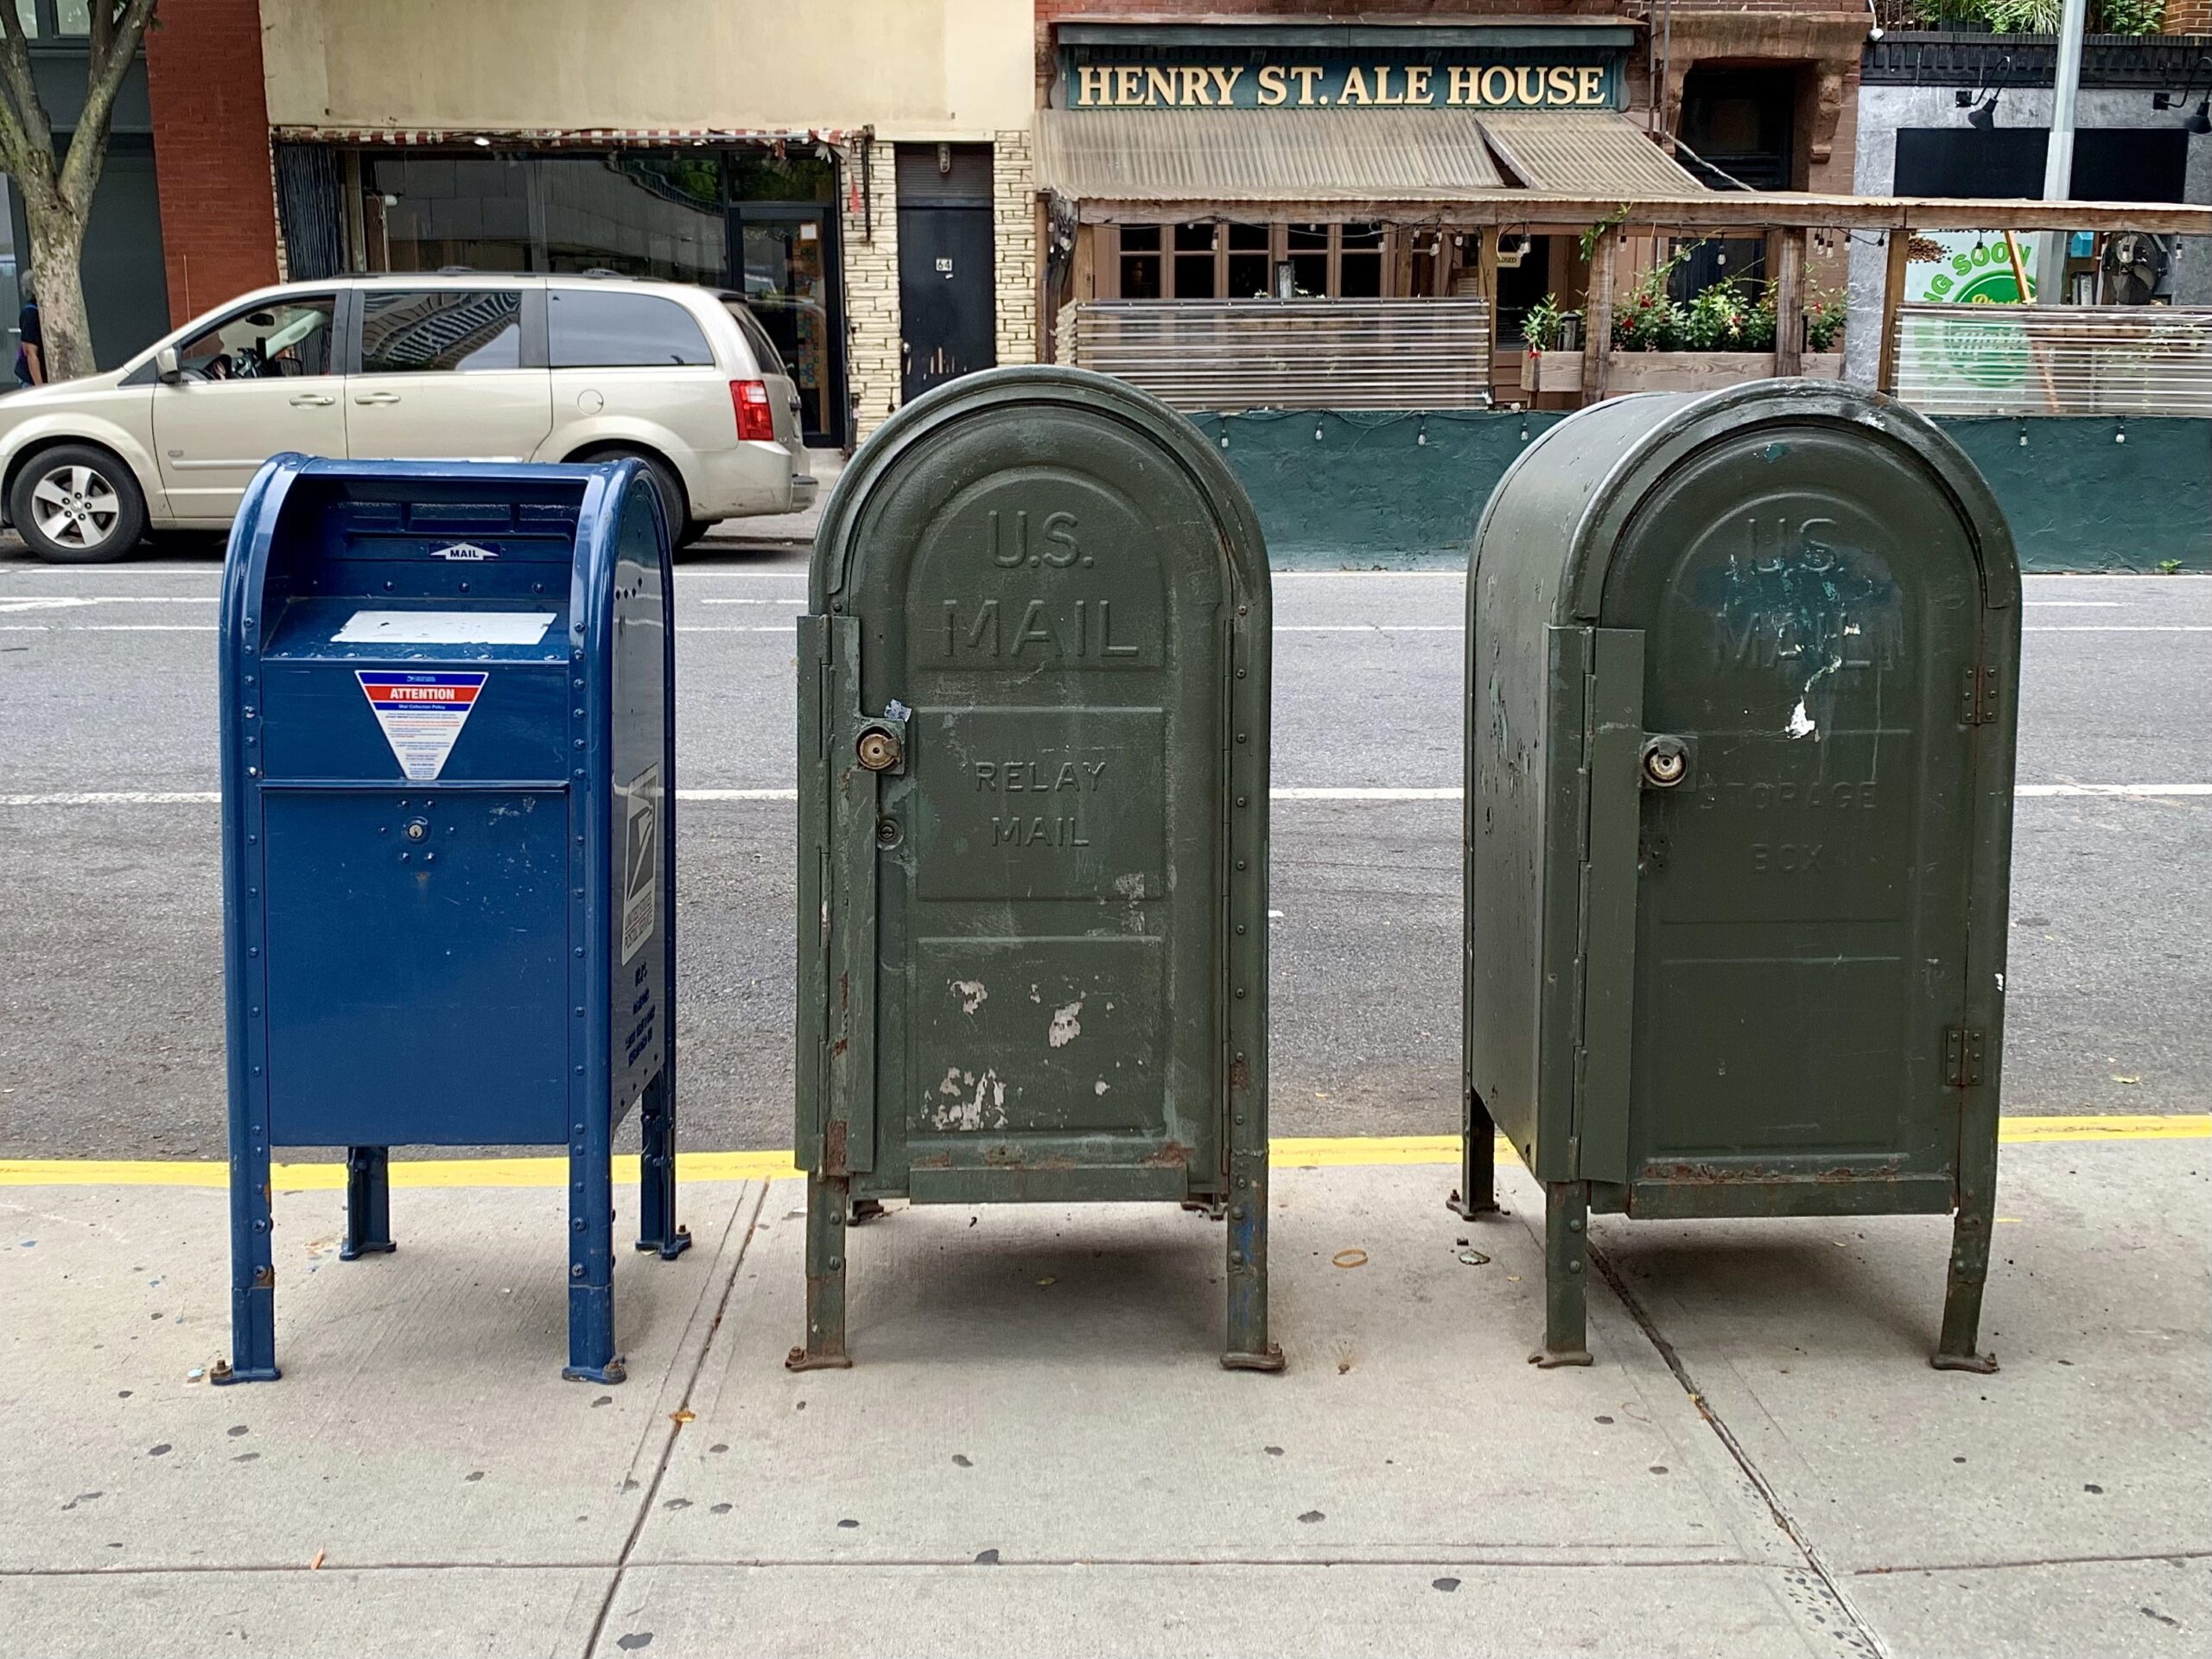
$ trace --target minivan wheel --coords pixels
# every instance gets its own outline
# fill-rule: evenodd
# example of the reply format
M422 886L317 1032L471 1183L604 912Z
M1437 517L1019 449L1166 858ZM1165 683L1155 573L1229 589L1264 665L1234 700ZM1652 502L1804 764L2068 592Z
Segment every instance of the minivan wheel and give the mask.
M88 445L63 445L39 453L24 465L9 490L10 518L30 550L46 562L92 564L120 558L138 544L147 527L144 499L129 467L111 452Z
M651 480L662 505L664 518L669 528L671 549L683 547L696 535L688 515L688 494L683 480L674 468L658 456L639 450L616 449L598 452L577 459L593 461L606 461L628 458L637 460Z

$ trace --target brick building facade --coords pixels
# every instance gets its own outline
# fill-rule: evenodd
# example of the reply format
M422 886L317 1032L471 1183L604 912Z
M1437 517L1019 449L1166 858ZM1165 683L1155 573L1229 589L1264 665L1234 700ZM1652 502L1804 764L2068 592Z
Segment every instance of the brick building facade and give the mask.
M163 8L147 38L144 55L156 150L162 248L171 316L179 323L239 293L278 280L276 225L261 60L261 0L193 0L187 5Z

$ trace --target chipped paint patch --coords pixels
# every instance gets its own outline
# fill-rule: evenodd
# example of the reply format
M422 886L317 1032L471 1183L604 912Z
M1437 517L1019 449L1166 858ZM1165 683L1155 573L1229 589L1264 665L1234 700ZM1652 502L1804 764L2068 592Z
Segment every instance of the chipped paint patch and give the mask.
M1083 1006L1083 1000L1079 998L1069 1004L1054 1011L1048 1031L1048 1044L1054 1049L1064 1047L1073 1042L1081 1033L1079 1017Z
M940 1093L950 1092L953 1097L950 1103L931 1102L928 1115L932 1126L942 1130L967 1131L1002 1128L1007 1121L1004 1105L1007 1087L993 1070L986 1070L980 1077L949 1067L945 1079L939 1085ZM955 1084L956 1073L966 1087Z
M1109 1091L1110 1085L1102 1077L1095 1081L1094 1087L1094 1092L1096 1096L1102 1096Z
M952 981L950 988L962 998L963 1014L973 1015L988 998L988 990L981 981Z
M1817 723L1808 715L1806 700L1801 697L1795 707L1785 727L1786 734L1794 739L1818 735Z

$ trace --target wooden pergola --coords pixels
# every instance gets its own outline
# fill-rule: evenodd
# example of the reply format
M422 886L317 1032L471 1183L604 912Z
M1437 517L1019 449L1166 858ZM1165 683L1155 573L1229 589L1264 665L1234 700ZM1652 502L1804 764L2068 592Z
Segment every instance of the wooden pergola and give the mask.
M1777 315L1793 317L1802 310L1808 238L1816 229L1887 232L1887 264L1881 318L1880 388L1892 389L1895 376L1896 315L1904 291L1910 237L1915 231L2125 231L2212 237L2212 207L2158 203L1825 195L1790 192L1704 192L1680 196L1620 198L1502 190L1446 201L1396 200L1268 202L1269 216L1297 222L1370 221L1465 228L1597 226L1585 313L1584 397L1592 403L1605 395L1610 363L1616 258L1623 235L1695 233L1770 237L1779 244L1774 285ZM1205 210L1195 202L1085 200L1076 205L1081 221L1122 224L1173 223ZM1787 327L1777 334L1776 372L1793 376L1802 368L1802 337Z

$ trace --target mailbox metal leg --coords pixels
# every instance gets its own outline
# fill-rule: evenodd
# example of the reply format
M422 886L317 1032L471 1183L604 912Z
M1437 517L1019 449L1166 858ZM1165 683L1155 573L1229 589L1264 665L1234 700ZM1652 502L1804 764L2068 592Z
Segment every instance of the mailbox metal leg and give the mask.
M339 1257L352 1262L363 1255L390 1253L397 1249L391 1235L389 1207L389 1148L383 1147L349 1147L346 1160L347 1229Z
M1472 1089L1467 1089L1464 1103L1462 1180L1448 1206L1468 1220L1500 1212L1496 1196L1496 1126L1483 1101Z
M846 1350L845 1224L850 1206L850 1178L809 1173L805 1262L807 1308L805 1342L788 1352L785 1364L793 1371L849 1368L852 1362Z
M1587 1280L1587 1185L1581 1182L1556 1182L1546 1184L1546 1330L1544 1348L1530 1357L1531 1362L1544 1369L1592 1363L1587 1344L1586 1283Z
M645 1090L640 1107L641 1135L640 1179L641 1198L640 1235L635 1248L640 1252L656 1252L663 1260L673 1261L693 1243L687 1227L676 1224L676 1155L673 1103L669 1090L669 1075L664 1069Z
M613 1210L611 1155L605 1123L588 1118L572 1140L570 1163L571 1237L569 1274L569 1361L562 1372L565 1378L618 1384L627 1377L623 1358L616 1348L612 1306Z
M219 1385L280 1378L275 1355L273 1232L269 1140L264 1114L242 1126L234 1113L230 1174L230 1199L232 1234L232 1354L210 1369L209 1382Z
M1980 1193L1965 1195L1955 1219L1939 1346L1929 1360L1935 1369L1988 1374L1999 1370L1995 1357L1977 1351L1978 1332L1993 1229L1993 1193L1986 1184Z
M1268 1162L1264 1141L1250 1145L1233 1144L1230 1159L1230 1189L1228 1204L1226 1343L1221 1363L1225 1369L1278 1372L1285 1369L1285 1357L1280 1346L1269 1340L1268 1262Z

